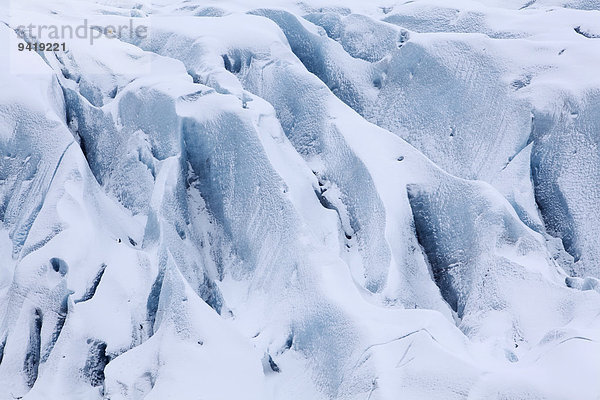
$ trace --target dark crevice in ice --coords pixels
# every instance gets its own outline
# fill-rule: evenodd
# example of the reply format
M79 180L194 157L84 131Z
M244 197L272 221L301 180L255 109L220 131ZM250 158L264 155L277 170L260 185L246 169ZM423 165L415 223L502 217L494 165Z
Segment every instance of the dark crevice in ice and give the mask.
M106 350L107 346L106 342L98 340L93 340L89 339L87 344L91 344L86 362L82 372L92 386L96 387L104 385L105 375L104 371L106 366L111 360L110 356L106 354Z
M529 0L529 1L525 3L522 7L519 8L519 10L522 10L527 8L531 6L536 3L537 0Z
M542 218L546 232L550 235L561 239L566 252L572 256L576 263L580 257L579 251L576 247L576 233L573 219L566 199L555 176L556 171L548 167L557 161L552 158L556 155L546 147L545 142L551 133L553 125L556 123L551 115L536 114L532 120L532 131L530 140L533 144L531 159L531 173L533 182L535 202Z
M66 275L68 271L68 267L67 263L63 260L59 258L50 258L50 263L54 271L58 273L62 276Z
M106 269L107 265L103 263L100 268L93 280L90 286L82 296L82 297L74 302L77 303L84 302L89 300L95 295L96 291Z
M49 342L41 358L41 363L46 362L55 346L58 339L61 333L67 318L69 297L72 292L68 292L62 299L57 317L56 324Z
M271 355L267 353L266 352L262 360L263 370L264 374L266 375L274 373L280 373L281 371L280 367L277 364L273 359Z
M431 269L431 273L435 283L438 287L443 298L453 311L457 313L459 318L462 318L462 307L459 307L459 296L455 289L455 284L452 272L460 264L450 263L444 253L444 249L439 246L436 240L436 228L431 226L430 207L429 201L426 194L420 194L418 188L409 185L407 188L408 197L412 212L416 237L418 243L423 250L425 258Z
M222 57L224 62L224 66L226 70L234 74L236 74L240 72L242 68L242 61L240 56L238 55L232 57L232 56L223 53Z
M336 207L324 196L325 191L324 189L320 189L314 191L320 203L324 208L336 211L338 211Z
M88 150L86 146L86 142L84 137L81 134L80 136L78 131L77 131L73 133L76 135L77 135L78 140L80 147L80 148L85 159L88 160Z
M287 350L291 349L292 345L293 347L294 340L294 336L291 332L286 340L284 347L284 351Z
M151 288L149 296L147 300L147 320L149 323L149 338L153 335L155 331L155 326L156 316L158 309L164 276L164 269L161 268Z
M212 308L220 315L223 308L223 298L216 283L211 279L205 273L203 281L198 289L198 293L201 298Z
M2 362L4 356L4 352L6 344L6 337L4 337L2 341L0 343L0 364L1 366Z
M23 369L25 377L25 382L28 387L32 388L38 376L38 370L40 361L41 339L41 332L43 320L43 315L41 309L37 308L34 312L33 318L30 324L29 342L24 362Z
M578 26L574 28L574 30L575 32L589 39L596 39L600 38L600 35L594 34L581 29L581 26Z
M271 356L270 354L268 357L268 360L271 370L278 373L282 371L281 370L277 364L275 362Z

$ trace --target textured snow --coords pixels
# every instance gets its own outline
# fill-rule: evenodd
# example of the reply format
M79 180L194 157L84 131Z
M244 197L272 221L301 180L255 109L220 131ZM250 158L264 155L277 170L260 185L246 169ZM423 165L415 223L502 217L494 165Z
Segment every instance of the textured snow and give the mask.
M451 5L439 0L360 2L313 0L298 3L274 1L133 2L129 0L88 2L24 0L0 5L0 251L0 399L9 399L435 399L597 399L600 394L600 158L600 80L596 70L600 62L600 4L594 1L462 1ZM18 52L16 27L30 23L78 25L86 18L99 26L137 24L149 27L145 39L125 30L119 38L65 39L68 52ZM55 41L47 33L27 41Z

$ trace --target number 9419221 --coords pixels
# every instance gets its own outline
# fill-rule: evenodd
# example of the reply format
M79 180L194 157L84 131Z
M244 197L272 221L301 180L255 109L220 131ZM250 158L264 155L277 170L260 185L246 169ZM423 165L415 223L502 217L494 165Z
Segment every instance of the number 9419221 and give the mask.
M22 43L18 43L18 50L21 51L66 51L66 43L50 42L45 43L43 42L26 43L20 42Z

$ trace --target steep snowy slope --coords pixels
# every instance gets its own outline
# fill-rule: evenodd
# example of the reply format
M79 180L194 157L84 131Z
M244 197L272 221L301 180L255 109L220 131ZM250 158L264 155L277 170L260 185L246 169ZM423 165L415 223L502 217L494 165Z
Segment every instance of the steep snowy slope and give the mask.
M433 1L372 3L188 2L137 3L128 1L72 2L27 1L2 5L0 91L0 399L510 399L597 399L600 394L600 263L598 196L599 81L593 71L600 55L594 32L599 32L594 4L464 2L452 7ZM63 38L68 51L46 52L18 51L18 43L56 41L48 30L27 32L27 25L79 26L86 17L96 27L126 26L116 37Z

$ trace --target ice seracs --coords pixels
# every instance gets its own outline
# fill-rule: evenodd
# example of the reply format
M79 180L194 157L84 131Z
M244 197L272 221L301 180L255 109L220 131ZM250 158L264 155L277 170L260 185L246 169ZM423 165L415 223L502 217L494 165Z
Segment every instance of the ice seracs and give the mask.
M600 338L597 223L598 141L596 24L588 3L467 1L451 6L434 1L340 4L334 1L239 3L38 2L30 0L3 7L0 42L9 56L0 60L0 398L128 399L205 398L242 399L535 399L595 399L600 393ZM150 28L144 38L127 32L119 38L68 39L66 53L19 52L11 43L50 39L45 37L19 38L13 29L34 19L36 23L76 24L92 14L99 25L125 25L130 18Z

